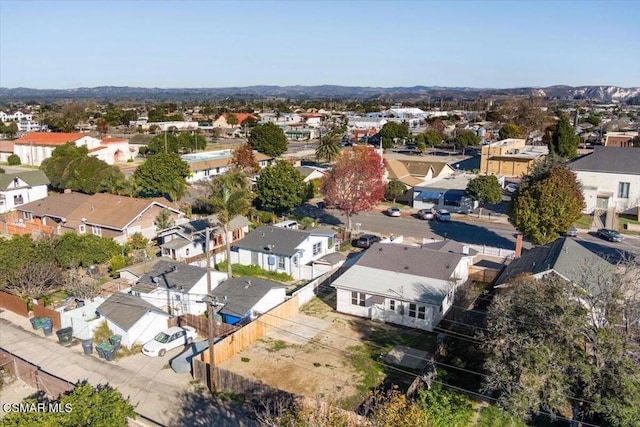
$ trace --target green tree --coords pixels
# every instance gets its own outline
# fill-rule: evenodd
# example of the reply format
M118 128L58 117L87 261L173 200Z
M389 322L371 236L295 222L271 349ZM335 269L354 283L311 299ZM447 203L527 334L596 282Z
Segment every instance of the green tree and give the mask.
M392 179L386 184L385 189L385 198L388 200L392 200L394 204L397 198L401 196L406 192L407 188L402 182L396 179Z
M409 134L409 129L407 123L398 123L394 121L386 122L379 131L379 135L382 139L382 147L386 149L393 147L395 139L399 139L408 138Z
M275 165L262 169L258 177L254 190L256 195L256 199L262 208L271 209L278 213L281 213L287 210L301 205L307 200L308 190L302 175L294 166L287 162L283 161L277 161Z
M122 247L111 238L102 237L91 234L86 234L80 235L73 233L66 233L56 240L55 249L55 257L59 265L67 268L81 266L86 268L95 265L104 264L116 255L122 252Z
M576 133L568 118L565 114L561 114L560 118L554 128L549 146L549 151L563 157L570 159L577 156L577 151L580 141L580 137Z
M216 215L223 229L226 250L227 268L228 277L232 278L231 250L232 232L230 228L230 224L233 219L239 215L246 215L251 205L252 196L249 187L247 177L241 172L237 170L233 170L218 176L208 182L207 197L203 201L208 210Z
M465 191L465 195L470 198L478 201L479 205L479 219L481 216L483 207L486 203L495 204L500 202L502 198L502 188L499 181L495 175L481 175L470 180Z
M481 139L474 131L466 130L459 133L456 137L454 141L455 145L459 146L462 150L463 154L465 153L466 147L480 145Z
M283 130L273 123L270 122L265 124L256 126L252 129L248 139L249 144L256 150L260 152L273 157L277 157L287 151L287 140Z
M510 223L525 236L536 244L545 244L554 240L568 230L580 217L585 205L583 196L575 174L564 166L556 165L535 179L524 179L520 186L513 195L507 209Z
M37 398L29 398L23 401L24 404L35 404L40 403L58 405L60 412L40 411L10 412L3 418L2 425L19 427L42 426L51 427L55 426L64 427L81 427L85 426L100 427L127 426L129 418L133 419L136 417L135 406L117 390L108 385L99 385L95 387L85 381L77 384L73 390L64 394L60 398L51 400L42 395Z
M181 142L178 138L174 133L166 131L162 133L157 135L149 142L148 147L149 152L153 155L161 153L179 153L182 147Z
M171 217L171 212L168 208L163 208L158 214L155 219L156 226L158 230L161 230L169 228L173 226L174 222Z
M169 154L158 154L149 158L139 166L133 174L133 178L136 183L143 192L158 195L168 195L174 202L183 197L187 189L186 177L190 175L190 169L188 164L184 161L175 153Z
M228 115L227 113L226 120L227 124L232 125L230 126L235 126L239 124L239 121L237 115L234 113L229 113Z
M135 250L145 249L149 243L149 239L145 238L140 232L135 232L129 239L129 244L130 242L132 248Z
M21 163L20 157L19 156L15 154L12 154L8 156L7 161L9 165L20 165Z
M521 138L523 134L522 130L519 126L514 123L507 123L500 128L499 132L499 136L501 140L512 138Z
M442 137L437 131L429 129L422 135L424 135L424 139L426 144L431 147L434 147L441 144L443 139L442 138Z
M315 156L317 161L325 160L330 163L334 161L340 154L340 148L338 144L337 139L339 135L333 133L323 137L320 142L315 151Z
M15 138L19 130L17 125L14 121L5 126L5 132L8 138L11 139Z

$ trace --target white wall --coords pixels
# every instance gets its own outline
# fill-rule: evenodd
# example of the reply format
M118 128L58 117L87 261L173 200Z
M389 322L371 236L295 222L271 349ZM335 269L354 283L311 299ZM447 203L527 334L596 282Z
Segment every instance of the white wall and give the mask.
M271 289L253 308L254 313L258 313L262 314L284 301L286 296L286 288L277 288L275 289Z
M47 185L42 185L29 188L24 188L12 189L13 185L12 183L6 191L0 193L6 197L4 203L0 203L0 213L4 213L14 209L16 206L20 206L20 204L16 205L14 202L14 196L22 196L23 204L42 199L47 198ZM24 181L20 181L20 185L25 185Z
M574 171L578 180L581 184L586 206L583 212L588 213L592 213L596 207L597 199L597 194L607 193L612 194L609 199L609 207L615 206L616 212L621 212L636 206L640 203L640 175L620 174L583 171ZM628 199L618 198L618 190L620 182L626 182L630 183ZM640 172L640 164L638 167Z
M112 322L107 319L107 323L109 327L114 333L122 336L121 344L126 347L130 347L136 343L143 344L151 340L160 332L168 327L167 321L168 317L160 314L159 313L149 312L135 323L130 329L129 331L125 331Z

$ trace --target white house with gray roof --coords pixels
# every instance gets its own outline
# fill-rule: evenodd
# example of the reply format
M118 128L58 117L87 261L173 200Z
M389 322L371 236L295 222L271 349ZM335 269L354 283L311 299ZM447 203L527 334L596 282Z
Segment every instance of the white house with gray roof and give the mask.
M106 321L110 330L122 337L121 342L123 346L130 347L136 343L143 344L149 341L161 331L167 328L170 315L164 311L136 296L120 292L116 292L101 304L96 310Z
M448 241L444 243L426 244L420 247L399 244L377 243L367 250L354 265L333 282L332 286L337 289L337 311L357 316L430 331L434 328L451 307L457 287L467 280L469 269L477 252L464 245Z
M132 294L141 298L152 305L174 315L190 314L199 315L206 311L205 299L207 294L207 270L204 268L168 260L162 260L149 268L138 280L131 289ZM212 270L211 275L212 289L219 285L218 284L227 279L227 274Z
M159 232L158 237L162 255L178 261L187 261L205 254L206 237L205 232L207 227L211 227L212 231L210 245L210 249L214 254L216 258L216 262L224 261L227 252L220 249L225 247L223 230L216 215L212 215L206 218L193 220L187 223L170 227ZM249 231L249 219L239 214L230 221L231 239L232 243L242 239Z
M618 147L606 147L596 146L593 152L570 163L568 167L573 170L582 186L582 190L585 200L585 213L592 213L597 209L607 210L612 208L619 213L636 208L640 205L640 148Z
M327 227L320 227L309 230L299 230L270 226L262 226L254 230L243 239L237 242L232 249L232 262L244 265L256 265L266 270L290 274L295 280L306 279L312 279L326 272L325 266L314 266L315 262L328 254L334 253L337 243L335 230Z
M38 169L33 171L29 171L14 173L8 173L0 174L0 214L13 210L16 207L31 202L46 198L49 180L45 174Z

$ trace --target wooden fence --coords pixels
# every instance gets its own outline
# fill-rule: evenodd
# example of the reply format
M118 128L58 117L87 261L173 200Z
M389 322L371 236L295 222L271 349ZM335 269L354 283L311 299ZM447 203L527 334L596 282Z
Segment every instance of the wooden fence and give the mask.
M75 385L70 382L42 370L37 366L4 349L0 349L0 366L10 372L15 377L21 380L52 398L57 398L63 393L74 389Z
M207 318L191 314L184 314L184 315L173 317L168 320L168 327L179 326L190 326L194 328L200 337L208 337L208 320ZM214 337L224 336L237 329L235 326L229 325L224 323L214 322L214 329L213 333Z
M479 268L472 265L469 269L469 275L468 279L474 281L484 283L492 283L501 271L490 268Z
M45 307L43 300L39 300L37 304L33 304L33 312L35 317L48 317L51 319L52 323L54 329L61 329L61 322L60 313L54 310Z
M298 299L297 295L280 304L242 328L231 334L214 345L214 360L216 364L224 362L265 335L270 330L280 326L299 312ZM209 364L209 350L202 353L203 361Z
M29 312L27 303L19 297L10 294L0 290L0 308L8 310L13 312L24 317L28 317Z

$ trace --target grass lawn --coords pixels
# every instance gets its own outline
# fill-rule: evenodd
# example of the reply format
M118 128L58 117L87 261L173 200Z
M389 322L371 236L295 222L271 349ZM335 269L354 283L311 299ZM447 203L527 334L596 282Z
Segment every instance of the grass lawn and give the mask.
M583 214L579 220L574 223L575 228L586 229L590 229L593 218L592 215L589 215Z

